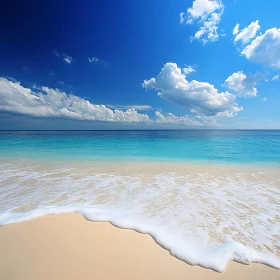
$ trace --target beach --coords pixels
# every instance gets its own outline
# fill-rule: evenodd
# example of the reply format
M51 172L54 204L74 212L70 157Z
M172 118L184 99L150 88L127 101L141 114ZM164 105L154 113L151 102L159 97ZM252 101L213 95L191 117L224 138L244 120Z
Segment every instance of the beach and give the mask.
M77 133L71 132L27 132L5 134L0 140L0 229L1 279L146 279L268 279L278 279L280 264L280 219L279 215L280 179L278 157L278 138L274 132L256 137L256 133L227 132L223 134L219 132L182 134L178 132L131 132L127 134L98 132ZM185 153L195 154L197 159L185 159L178 152L178 145L185 147ZM254 153L254 157L243 156L244 145ZM143 157L142 152L149 149L150 157ZM187 147L186 143L192 143L196 146ZM234 149L223 151L232 145ZM153 155L152 146L157 150Z
M0 227L0 279L42 280L47 279L124 279L167 279L222 279L251 279L258 280L265 279L276 280L280 279L280 271L276 269L260 264L243 265L230 261L224 273L219 273L197 266L192 266L171 256L169 252L160 246L148 235L129 230L120 229L108 223L98 222L89 222L80 215L73 214L47 216L21 223Z

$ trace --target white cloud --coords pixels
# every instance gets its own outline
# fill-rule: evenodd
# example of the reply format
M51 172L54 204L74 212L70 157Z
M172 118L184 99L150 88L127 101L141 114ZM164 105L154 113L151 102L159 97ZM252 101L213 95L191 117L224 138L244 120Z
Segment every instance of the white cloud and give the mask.
M180 23L192 24L197 21L201 26L191 39L191 40L196 39L201 39L204 44L210 41L214 41L218 40L219 35L217 29L218 31L218 25L220 22L224 9L224 7L221 0L194 0L191 8L187 8L187 13L180 13Z
M267 102L268 98L267 100L267 97L264 97L263 100L263 102Z
M217 10L219 10L223 8L223 5L221 1L217 0L194 0L191 8L188 8L187 12L188 16L188 20L192 21L192 20L200 18L203 18Z
M212 13L208 20L204 21L204 23L202 27L195 33L194 37L191 38L191 40L196 39L201 39L203 43L206 43L210 41L217 41L219 36L218 32L217 32L219 21L220 23L222 13Z
M60 54L55 50L53 50L54 55L60 58L65 62L68 64L71 64L73 62L73 58L72 57L68 55L64 52Z
M62 53L62 57L65 62L69 64L71 64L73 60L73 58L69 56L65 53Z
M93 58L88 58L89 62L92 63L98 63L99 61L100 60L96 57L91 57Z
M135 108L123 108L127 110L116 109L112 110L104 105L95 105L84 99L74 95L66 93L58 89L53 89L45 87L34 86L35 92L29 88L25 88L17 81L14 82L3 77L0 77L0 112L26 115L34 117L48 118L52 117L61 118L92 121L127 123L165 124L183 125L190 126L197 126L208 125L208 121L193 119L187 116L179 117L169 113L165 115L156 113L155 116L155 120L150 119L147 114L138 113L136 109L143 110L151 108L147 105L131 105Z
M17 83L15 83L4 78L0 78L0 111L9 112L39 117L59 117L83 120L92 120L110 122L151 122L147 114L140 114L134 109L129 109L125 111L117 110L112 110L103 105L95 105L86 100L74 95L69 95L64 92L57 89L53 89L46 87L41 87L39 92L33 92L30 88L26 88Z
M183 24L185 22L186 18L186 16L184 12L181 12L180 15L180 24Z
M133 109L141 111L147 111L153 108L151 107L153 106L147 105L114 105L108 104L110 105L106 105L106 107L116 109L122 109L120 110L127 109Z
M184 68L183 69L183 73L184 71L185 75L187 75L191 73L196 71L192 66L188 66Z
M60 57L60 54L55 50L53 50L54 55L58 57Z
M97 64L100 63L104 65L107 65L107 62L103 60L101 60L96 57L90 57L92 58L89 57L88 59L89 63Z
M267 29L264 34L257 37L240 53L243 55L249 60L253 62L280 69L280 29L275 28Z
M64 60L66 63L71 64L72 62L71 58L65 57Z
M16 79L9 76L4 76L5 79L6 77L6 79L15 83L19 83Z
M234 40L234 43L236 43L240 40L243 44L247 44L251 40L256 37L256 35L260 28L259 22L257 19L255 22L251 22L251 24L243 29L239 32L239 24L235 26L233 33L236 36Z
M217 89L212 85L206 82L200 82L195 80L189 81L186 79L186 75L182 72L181 68L178 67L176 63L171 63L166 63L156 78L152 78L143 82L143 88L151 88L159 90L158 96L165 100L187 107L194 113L201 115L212 116L223 116L232 117L242 110L242 107L238 107L235 101L236 96L228 92L223 92L219 93Z
M276 81L279 80L279 75L280 74L276 75L273 77L272 76L272 81Z
M160 124L180 124L186 126L197 126L212 125L212 123L208 123L201 121L198 120L190 117L186 115L186 116L179 117L172 114L173 113L168 113L165 115L158 111L156 111L155 114L156 120L155 118L155 123Z
M233 35L237 35L239 33L239 29L240 25L237 23L233 30Z
M238 96L243 97L251 96L252 97L257 95L257 90L255 87L257 81L255 77L253 76L249 77L244 74L243 71L239 71L234 73L225 80L225 86L230 89L235 91L236 92Z

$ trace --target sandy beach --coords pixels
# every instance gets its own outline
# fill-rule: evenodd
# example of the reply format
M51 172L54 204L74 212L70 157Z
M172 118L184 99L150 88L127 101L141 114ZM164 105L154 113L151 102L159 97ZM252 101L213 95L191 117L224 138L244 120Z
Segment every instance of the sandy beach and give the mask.
M266 279L267 273L272 273L271 279L279 275L279 271L260 264L244 265L244 263L260 263L279 268L279 226L278 221L279 173L277 168L260 166L194 164L186 163L132 162L89 162L85 161L73 162L60 161L12 160L2 162L0 223L1 279L33 279L64 279L91 278L104 279L185 279L186 275L191 275L192 279L248 279ZM200 265L214 270L188 265L187 263ZM226 264L232 260L243 263L239 265L235 263ZM138 231L120 229L115 226L127 229L135 229ZM225 271L220 274L212 270Z
M151 236L130 230L120 229L108 223L88 221L79 214L63 214L43 217L21 223L4 226L0 227L0 279L10 280L19 279L23 280L64 279L154 279L251 279L257 280L266 279L280 279L280 270L275 269L261 264L244 265L233 262L229 263L224 273L219 273L197 266L192 266L171 256L169 252L157 244Z

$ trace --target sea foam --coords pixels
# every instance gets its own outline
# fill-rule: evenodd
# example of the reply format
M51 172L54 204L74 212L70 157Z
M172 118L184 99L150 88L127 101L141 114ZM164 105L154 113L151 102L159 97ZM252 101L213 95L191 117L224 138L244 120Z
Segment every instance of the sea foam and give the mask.
M50 214L77 212L92 221L108 221L121 228L127 228L150 234L160 245L169 250L172 255L193 265L199 265L219 271L223 271L229 261L233 260L246 264L257 261L280 269L280 249L279 245L280 235L280 210L279 206L280 196L279 184L280 178L276 171L264 168L261 172L251 172L240 169L208 169L204 166L200 170L187 168L182 172L162 172L159 165L158 172L151 172L147 174L134 174L117 172L98 172L88 166L66 167L47 167L42 164L33 165L29 164L3 163L0 168L0 224L4 225L23 221Z

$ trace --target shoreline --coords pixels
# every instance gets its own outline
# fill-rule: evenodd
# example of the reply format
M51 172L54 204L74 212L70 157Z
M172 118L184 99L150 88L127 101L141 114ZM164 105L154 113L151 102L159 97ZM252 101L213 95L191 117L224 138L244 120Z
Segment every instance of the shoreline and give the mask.
M22 159L2 164L2 193L0 221L2 225L30 220L47 215L76 212L93 221L109 221L122 228L135 229L141 232L150 234L162 246L169 249L173 255L190 263L194 263L220 271L224 270L227 262L233 260L243 262L257 262L269 264L276 268L280 267L277 243L278 219L278 200L280 179L278 169L267 167L204 165L145 162L129 164L125 162L68 162L30 161ZM260 229L255 221L260 218L260 212L263 227ZM270 219L276 216L275 223ZM253 238L257 233L259 240ZM270 208L269 213L264 210ZM253 195L253 199L247 200Z
M145 166L150 168L151 167L159 166L164 168L163 171L177 171L183 168L188 167L199 169L208 168L216 169L216 168L228 170L232 169L233 171L244 170L266 169L277 170L280 166L280 162L236 162L208 160L210 161L202 160L177 159L159 158L138 158L140 157L132 158L106 158L102 157L98 158L86 158L82 159L70 157L68 158L48 158L16 156L10 156L8 157L0 155L0 163L1 165L9 163L16 164L30 164L51 166L78 167L81 165L88 167L90 166L96 168L99 166L104 168L104 172L108 167L108 172L112 172L112 168L132 167L133 168L143 168L146 172Z
M92 222L85 219L82 215L71 213L45 216L27 221L0 227L0 252L1 256L0 271L0 278L9 280L16 279L98 279L187 279L248 279L258 280L263 279L280 279L280 270L261 264L255 264L245 265L234 262L230 262L222 274L199 266L192 266L170 255L169 251L158 245L150 235L141 233L128 229L121 229L107 222Z

